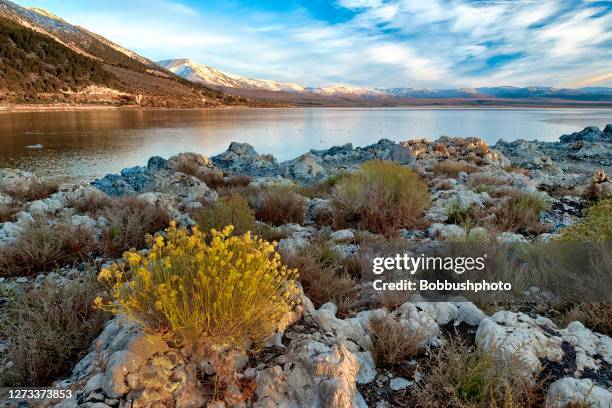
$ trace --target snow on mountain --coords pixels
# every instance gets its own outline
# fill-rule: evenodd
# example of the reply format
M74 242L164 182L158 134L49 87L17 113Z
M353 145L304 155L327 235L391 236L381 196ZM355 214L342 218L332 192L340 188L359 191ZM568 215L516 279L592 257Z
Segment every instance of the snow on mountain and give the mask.
M350 86L344 85L337 85L333 86L329 86L317 88L306 88L308 92L324 96L335 97L382 97L387 95L384 90Z
M260 90L278 92L278 91L291 92L303 92L305 88L298 84L249 78L237 75L230 74L208 66L201 64L189 59L171 59L169 60L158 61L158 64L176 74L191 81L201 83L211 87L220 88L229 88L249 90Z

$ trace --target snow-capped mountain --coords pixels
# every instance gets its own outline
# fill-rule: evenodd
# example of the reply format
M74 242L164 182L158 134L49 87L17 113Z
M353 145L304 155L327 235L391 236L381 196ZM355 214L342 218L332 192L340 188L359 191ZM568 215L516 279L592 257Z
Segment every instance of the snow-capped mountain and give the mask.
M452 100L472 100L479 99L494 100L501 99L510 100L514 99L529 100L550 100L554 99L580 101L584 100L605 101L612 101L612 88L599 87L575 89L560 89L548 87L517 87L507 86L480 88L439 89L420 89L403 87L391 88L369 88L346 85L334 85L322 87L312 87L300 84L258 79L231 74L189 59L171 59L157 62L159 65L180 76L191 81L201 83L213 88L239 93L243 91L252 95L258 91L264 91L267 97L274 96L269 93L281 93L307 97L321 97L329 99L372 100L404 100L409 99Z
M280 91L289 92L304 92L305 88L298 84L281 82L270 80L264 80L256 79L230 74L208 66L201 64L189 59L172 59L168 60L158 61L159 65L180 76L191 81L203 84L220 89L228 88L250 90L260 90L276 92Z

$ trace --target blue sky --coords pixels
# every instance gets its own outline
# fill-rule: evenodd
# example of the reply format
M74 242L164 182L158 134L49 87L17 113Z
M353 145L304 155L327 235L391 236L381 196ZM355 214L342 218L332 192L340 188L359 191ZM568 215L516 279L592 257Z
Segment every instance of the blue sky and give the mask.
M258 78L280 80L314 86L349 84L358 86L436 88L510 85L519 86L541 85L563 87L612 86L612 1L574 0L240 0L218 1L168 0L18 0L19 5L42 7L73 23L100 34L151 59L189 58L228 72Z

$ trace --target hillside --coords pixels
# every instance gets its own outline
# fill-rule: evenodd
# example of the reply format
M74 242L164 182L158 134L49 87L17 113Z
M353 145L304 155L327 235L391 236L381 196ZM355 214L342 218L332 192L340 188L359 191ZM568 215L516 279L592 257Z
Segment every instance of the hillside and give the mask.
M55 41L47 36L19 25L5 18L0 17L0 87L7 94L21 95L24 101L36 101L38 93L52 93L76 91L92 85L97 85L121 90L125 87L114 74L106 70L101 62L84 56Z
M246 98L227 94L200 84L195 84L165 69L145 58L95 33L74 25L42 9L28 9L5 0L0 0L0 16L3 20L2 44L7 44L8 48L3 47L4 63L9 68L0 87L1 101L12 103L34 102L45 103L87 103L121 105L130 104L151 107L202 107L232 105L263 105ZM27 60L27 70L19 73L20 61L25 61L22 56L33 52L40 64ZM36 52L34 42L45 45L48 49L58 50L63 57L48 54L40 45ZM20 38L16 45L12 37Z

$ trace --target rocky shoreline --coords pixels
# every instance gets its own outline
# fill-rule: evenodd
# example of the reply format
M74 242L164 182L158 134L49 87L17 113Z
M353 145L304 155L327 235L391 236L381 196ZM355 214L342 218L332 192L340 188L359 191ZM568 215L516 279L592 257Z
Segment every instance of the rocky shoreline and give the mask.
M258 225L279 233L278 248L283 257L302 253L323 238L345 266L367 252L360 235L380 235L354 228L339 228L321 221L330 218L333 210L329 192L323 191L336 176L357 172L363 163L373 160L393 161L414 171L426 184L432 202L425 211L423 228L400 228L396 240L429 242L461 240L487 236L501 242L547 242L584 218L583 208L612 196L612 125L602 130L590 126L575 134L561 136L559 142L501 141L491 148L480 139L442 137L435 141L416 140L397 143L384 139L367 147L340 146L308 152L294 159L279 163L271 154L260 154L249 144L233 142L226 151L209 159L194 153L184 153L167 159L152 157L145 166L128 168L85 185L60 185L47 197L31 200L9 194L42 183L36 176L19 170L0 169L0 205L13 209L0 224L0 250L15 244L34 221L42 219L51 226L65 224L72 228L87 229L98 242L107 239L113 219L90 204L134 196L152 208L161 209L181 226L197 226L197 213L235 190L254 194L276 187L289 188L303 206L303 222L267 226L258 218ZM392 318L400 327L424 333L419 345L428 357L462 330L469 349L497 354L518 353L530 378L546 372L545 400L549 406L565 407L571 402L585 401L597 408L612 405L612 339L575 321L563 326L535 310L485 310L466 300L432 303L414 296L391 310L366 297L367 288L356 285L362 297L345 312L338 304L310 300L308 290L302 292L300 304L288 314L260 354L233 354L233 381L225 382L221 399L205 386L215 383L217 368L214 359L196 359L190 351L178 348L121 317L111 318L68 378L57 378L56 386L73 390L73 397L55 405L64 408L80 406L93 408L166 406L187 407L392 407L409 400L429 377L425 357L411 358L389 367L374 359L373 342L377 334L371 324L373 317ZM0 259L0 311L11 298L50 281L62 283L78 280L86 268L99 269L120 257L98 252L93 256L21 276L3 273ZM524 195L546 204L533 225L509 226L499 220L508 202ZM0 374L15 364L5 357L7 339L0 338Z

